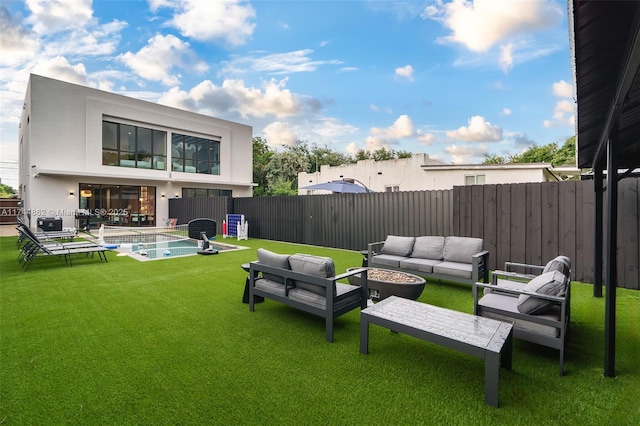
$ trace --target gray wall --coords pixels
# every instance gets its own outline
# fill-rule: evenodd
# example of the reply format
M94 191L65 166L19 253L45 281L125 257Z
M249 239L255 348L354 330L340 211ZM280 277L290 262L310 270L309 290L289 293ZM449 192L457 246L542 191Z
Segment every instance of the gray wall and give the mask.
M219 197L206 199L170 199L170 215L183 223L195 217L209 217L217 220L219 232L226 212L244 214L249 226L249 237L356 250L364 250L369 242L384 240L388 234L413 236L428 235L451 235L479 237L484 239L486 249L490 251L490 269L497 269L507 261L543 264L560 253L569 256L573 263L573 280L585 282L594 282L594 261L595 195L593 181L570 181L572 182L466 186L456 187L452 190L310 196L240 198ZM640 290L640 200L639 196L640 178L627 178L619 182L618 255L618 286Z

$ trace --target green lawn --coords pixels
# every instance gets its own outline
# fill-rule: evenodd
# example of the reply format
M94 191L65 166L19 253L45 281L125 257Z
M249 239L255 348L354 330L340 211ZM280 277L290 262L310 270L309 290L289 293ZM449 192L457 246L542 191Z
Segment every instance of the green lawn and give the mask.
M187 424L336 424L406 425L411 424L531 424L640 425L640 292L620 289L617 294L617 329L616 378L603 378L604 299L592 298L592 286L576 283L572 288L572 319L563 378L558 375L558 351L515 340L513 371L501 370L499 410L484 404L484 367L481 360L372 325L369 356L359 354L359 314L356 310L336 320L335 343L325 342L324 320L266 300L252 314L241 300L246 275L239 265L255 259L258 246L282 253L307 253L333 257L338 273L361 263L360 253L258 240L240 242L251 249L221 254L141 262L109 252L109 263L75 256L72 268L57 259L37 259L26 273L19 270L15 237L1 237L0 242L0 424L24 425L57 424ZM419 301L471 313L472 307L471 287L429 283Z

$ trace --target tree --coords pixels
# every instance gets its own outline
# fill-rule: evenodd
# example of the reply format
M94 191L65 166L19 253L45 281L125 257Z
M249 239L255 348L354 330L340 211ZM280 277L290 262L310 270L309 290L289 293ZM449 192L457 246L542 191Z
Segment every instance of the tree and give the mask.
M8 185L4 184L0 184L0 198L12 198L16 193L15 189Z
M511 155L506 158L496 154L486 154L484 159L483 164L498 164L521 163L550 163L554 166L567 165L576 165L575 149L576 151L575 135L565 141L560 149L556 143L552 143L545 145L539 146L535 144L531 147L522 153Z
M308 158L300 149L288 149L280 153L274 153L266 166L267 195L273 195L273 191L276 186L282 186L282 181L289 182L291 190L295 188L297 193L297 174L302 171L306 172L309 167Z
M484 154L484 159L482 164L504 164L508 161L507 160L506 158L496 154Z
M253 189L253 196L263 196L267 194L268 184L266 177L266 168L274 153L269 147L267 143L267 140L260 137L253 137L253 182L259 185Z

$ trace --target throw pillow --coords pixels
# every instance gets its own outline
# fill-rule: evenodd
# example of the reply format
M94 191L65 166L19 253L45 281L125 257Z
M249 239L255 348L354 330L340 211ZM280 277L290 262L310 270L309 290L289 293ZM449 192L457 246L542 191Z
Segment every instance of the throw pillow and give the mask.
M564 295L565 290L567 283L567 277L559 271L552 271L540 275L530 281L524 286L524 290L530 292L552 296L560 296ZM534 296L520 294L517 306L519 312L527 314L539 314L550 308L555 304L553 301L537 298Z
M571 267L571 262L569 258L565 256L557 256L557 257L548 262L545 266L543 273L554 271L558 271L562 273L566 276L569 276L570 271Z
M412 251L414 245L415 239L414 237L408 237L388 235L386 239L383 246L381 251L383 254L392 255L398 256L409 257Z

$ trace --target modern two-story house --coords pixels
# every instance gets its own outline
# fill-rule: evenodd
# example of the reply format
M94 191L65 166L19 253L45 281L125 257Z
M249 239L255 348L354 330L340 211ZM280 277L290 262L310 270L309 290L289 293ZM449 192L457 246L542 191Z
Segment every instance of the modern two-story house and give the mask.
M252 127L241 124L36 75L31 74L24 102L19 134L19 153L20 161L19 190L23 203L25 217L33 227L38 217L61 217L64 227L78 226L77 213L89 213L95 227L102 223L123 226L148 226L163 225L169 217L168 199L178 197L201 197L221 195L243 197L252 196Z

